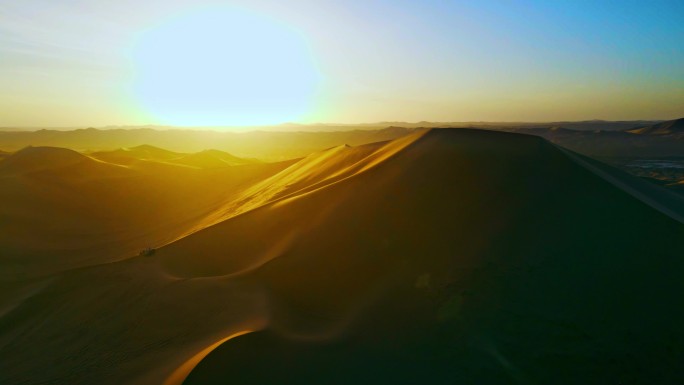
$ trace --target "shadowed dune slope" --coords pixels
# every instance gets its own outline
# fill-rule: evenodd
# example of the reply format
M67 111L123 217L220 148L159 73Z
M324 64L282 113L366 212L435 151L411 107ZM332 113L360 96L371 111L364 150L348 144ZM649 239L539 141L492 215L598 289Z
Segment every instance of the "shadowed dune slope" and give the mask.
M621 184L606 180L612 169L600 173L539 137L464 129L430 129L388 142L356 147L337 147L309 156L246 186L218 204L200 222L205 226L158 249L155 255L69 271L51 278L8 287L21 300L5 301L5 312L0 314L0 383L161 383L168 379L181 382L184 377L171 374L188 369L217 342L248 329L257 331L230 339L208 354L186 378L185 384L419 383L530 384L681 383L684 377L680 363L684 357L684 309L680 295L684 290L684 226L624 189L631 177L622 175Z
M664 383L677 383L684 375L676 363L684 354L680 324L684 320L679 293L684 287L679 277L684 268L683 226L614 186L539 138L463 130L434 130L378 163L334 184L266 206L207 229L160 250L158 258L172 274L192 277L235 273L265 284L272 296L270 331L242 336L216 350L189 376L187 383L311 383L325 377L327 383L517 383L604 383L608 381L641 382L660 377Z
M569 158L601 177L612 184L657 210L681 223L684 223L684 199L674 191L670 189L664 189L653 183L632 175L601 162L559 147L559 149L567 154Z

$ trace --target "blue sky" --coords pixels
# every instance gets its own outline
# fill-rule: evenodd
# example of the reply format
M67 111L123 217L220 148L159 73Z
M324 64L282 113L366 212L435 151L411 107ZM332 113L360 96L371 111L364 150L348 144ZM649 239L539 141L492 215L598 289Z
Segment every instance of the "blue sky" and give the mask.
M116 124L242 125L276 123L281 121L354 123L393 120L418 121L534 121L600 119L668 119L684 116L684 1L321 1L305 0L203 1L169 0L164 1L0 0L0 126L98 126ZM224 7L227 21L235 17L230 9L245 11L291 35L292 54L286 71L274 66L285 57L274 34L271 47L267 37L245 25L241 30L227 28L207 36L191 31L187 35L226 54L220 58L230 64L233 57L241 59L241 66L226 66L224 72L205 73L198 86L187 92L181 87L205 68L169 67L174 76L164 94L175 88L180 96L173 102L173 111L202 99L199 95L218 95L213 111L170 113L153 92L140 96L141 71L131 49L151 30L167 31L175 18L182 18L208 6ZM283 104L266 94L236 103L251 82L269 78L280 101L291 90L291 100ZM256 57L229 44L228 33L264 49ZM244 105L246 111L265 111L251 118L221 105ZM214 53L191 51L195 62L217 57ZM307 88L292 87L300 77ZM237 79L243 90L230 87ZM277 81L274 74L289 81ZM262 62L273 63L270 69Z

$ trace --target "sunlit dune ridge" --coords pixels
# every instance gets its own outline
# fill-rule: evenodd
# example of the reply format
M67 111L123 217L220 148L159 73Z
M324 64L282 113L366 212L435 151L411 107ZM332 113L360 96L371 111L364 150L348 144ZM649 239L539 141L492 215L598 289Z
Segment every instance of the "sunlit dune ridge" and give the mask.
M174 165L146 174L141 167L116 167L137 176L117 177L99 191L83 189L93 182L71 181L64 171L3 175L16 193L1 197L15 203L12 215L26 223L53 208L55 218L78 218L71 227L46 227L39 233L15 221L24 243L6 237L0 240L18 252L2 263L33 278L23 281L4 279L0 332L0 382L13 383L29 377L33 383L56 381L72 383L162 383L181 371L186 383L308 383L320 377L335 383L571 383L642 382L656 378L675 384L684 374L678 364L684 356L684 310L678 305L684 286L684 253L681 197L602 165L593 163L535 136L462 129L434 129L417 132L393 141L353 147L341 145L292 162L201 169ZM103 221L89 218L104 211L111 223L85 252L56 243L34 254L20 252L58 229L71 231L74 241ZM81 259L41 271L47 257L69 260L76 253ZM67 199L51 200L38 192L47 186ZM218 342L244 330L256 331L231 339L209 352ZM156 248L154 255L135 256L147 244ZM97 196L98 206L88 204L87 195ZM32 346L41 346L41 355L33 354ZM656 208L646 200L666 203Z
M98 159L118 164L130 164L136 161L150 161L166 163L177 165L182 165L199 168L218 168L230 166L258 163L259 161L255 159L250 159L240 158L219 150L206 150L196 153L187 154L175 152L147 145L143 145L131 148L124 148L112 151L104 151L91 153L90 155Z
M15 173L20 174L36 173L41 171L58 170L62 169L68 172L76 173L103 172L109 171L114 173L121 171L110 165L99 162L89 157L69 149L53 147L27 147L8 156L0 164L0 173L5 174Z

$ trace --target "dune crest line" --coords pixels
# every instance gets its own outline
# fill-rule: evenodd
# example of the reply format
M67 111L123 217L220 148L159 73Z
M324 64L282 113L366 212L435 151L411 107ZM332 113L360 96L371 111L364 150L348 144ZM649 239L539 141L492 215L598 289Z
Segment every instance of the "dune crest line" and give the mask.
M246 334L254 332L253 330L242 330L244 331L237 332L217 341L203 349L181 365L164 381L163 385L182 385L184 381L199 362L216 348L227 341Z

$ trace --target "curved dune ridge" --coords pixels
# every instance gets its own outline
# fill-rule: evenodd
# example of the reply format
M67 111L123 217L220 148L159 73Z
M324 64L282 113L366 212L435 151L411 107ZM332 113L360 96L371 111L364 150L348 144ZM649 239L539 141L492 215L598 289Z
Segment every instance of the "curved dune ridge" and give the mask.
M315 153L294 163L239 166L218 183L213 170L192 170L169 188L191 182L224 187L155 222L160 246L153 255L63 271L38 291L25 288L23 281L2 284L25 295L0 318L0 382L129 383L239 384L460 383L681 383L684 371L678 364L684 356L684 309L681 305L684 225L675 218L682 213L676 195L660 200L661 189L625 191L625 186L636 189L636 179L601 165L601 173L541 138L524 135L464 129L432 129L390 141L354 147L341 146ZM151 239L146 236L125 241L130 245ZM256 331L233 339L227 337L243 330ZM194 211L203 212L180 222L172 216L187 217ZM169 203L191 196L173 194ZM666 206L656 209L645 197Z
M142 159L157 160L168 160L177 158L183 154L149 145L141 145L127 149L122 149L132 156Z
M32 147L30 146L11 154L7 155L0 164L0 173L27 173L79 166L84 168L88 167L93 168L94 172L97 167L103 168L112 167L110 165L100 162L80 153L69 149L53 147Z
M183 164L200 168L216 168L254 163L258 162L257 160L251 159L240 158L225 152L217 150L206 150L198 153L186 155L178 159L174 160L174 163Z
M196 230L200 230L221 222L245 212L261 207L279 200L303 194L308 191L319 188L351 176L380 159L388 157L420 138L426 131L422 130L391 142L379 142L353 147L346 145L342 145L314 153L304 158L282 171L250 187L220 207L201 224Z
M630 130L628 132L636 134L653 135L663 135L684 134L684 118L680 119L667 121L660 123Z
M148 145L142 145L130 148L122 148L111 151L105 151L93 152L90 155L98 159L108 162L125 165L145 165L151 162L159 164L166 164L204 169L208 169L223 168L233 166L261 163L255 159L241 158L225 152L217 150L206 150L196 153L191 154L175 152Z
M161 149L151 146L145 145L131 148L122 148L110 151L103 151L93 152L89 154L92 157L107 162L115 164L128 165L134 164L140 162L157 162L162 163L168 160L181 157L183 154Z
M664 214L681 223L684 223L684 199L679 195L672 191L659 188L653 184L638 178L633 178L621 170L617 170L611 167L587 157L577 154L565 149L559 148L567 154L570 158L607 181Z
M212 344L196 354L180 366L164 381L163 385L181 385L197 364L216 348L225 342L232 339L252 332L251 330L243 330L221 339Z

